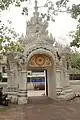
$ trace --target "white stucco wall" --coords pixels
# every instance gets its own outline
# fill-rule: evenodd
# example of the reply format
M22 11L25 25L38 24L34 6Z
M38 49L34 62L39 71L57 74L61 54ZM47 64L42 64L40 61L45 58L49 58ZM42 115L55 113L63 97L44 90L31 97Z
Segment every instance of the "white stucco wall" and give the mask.
M78 93L76 92L80 92L80 80L71 80L69 81L71 86L71 87L73 91L73 92Z

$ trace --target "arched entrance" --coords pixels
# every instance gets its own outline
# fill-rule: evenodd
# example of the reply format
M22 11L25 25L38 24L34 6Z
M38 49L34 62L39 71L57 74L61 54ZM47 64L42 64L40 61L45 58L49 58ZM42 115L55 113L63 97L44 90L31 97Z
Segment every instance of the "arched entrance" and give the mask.
M53 99L56 99L56 73L55 64L55 60L51 54L52 53L47 53L46 49L45 51L43 50L42 52L38 50L36 51L35 51L31 53L30 54L28 58L27 71L30 70L36 70L34 71L41 70L45 70L45 78L46 76L45 87L46 95Z
M56 99L56 97L60 99L68 99L72 97L73 99L74 94L71 89L69 84L69 80L66 57L67 53L67 51L66 51L61 48L61 57L58 53L58 47L59 47L58 45L56 50L56 46L52 46L55 42L51 34L50 36L47 31L48 23L46 20L42 21L42 19L39 15L37 4L37 1L35 0L35 10L32 17L31 16L31 20L27 22L26 36L22 39L24 48L24 52L19 54L20 53L10 53L10 57L8 57L10 66L9 65L8 78L8 92L9 92L13 102L14 100L15 102L15 98L18 103L18 104L22 104L27 103L27 93L26 78L28 70L45 70L47 71L47 75L46 75L48 83L48 96L51 98Z

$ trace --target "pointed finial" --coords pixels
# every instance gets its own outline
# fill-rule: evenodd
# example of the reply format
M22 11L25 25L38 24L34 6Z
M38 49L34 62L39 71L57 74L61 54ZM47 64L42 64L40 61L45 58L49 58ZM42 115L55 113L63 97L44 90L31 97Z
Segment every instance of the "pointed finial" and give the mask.
M35 0L35 4L34 9L36 11L33 12L34 16L38 17L39 15L38 9L37 0Z
M38 12L37 0L35 0L35 8L34 6L35 12Z

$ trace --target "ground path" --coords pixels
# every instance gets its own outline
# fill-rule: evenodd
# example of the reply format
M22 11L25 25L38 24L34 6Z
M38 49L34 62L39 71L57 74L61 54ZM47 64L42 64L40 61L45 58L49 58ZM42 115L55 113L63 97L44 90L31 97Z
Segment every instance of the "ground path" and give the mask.
M24 105L9 105L9 107L4 109L0 112L0 120L80 120L80 104L79 100L78 102L73 101L75 102L72 101L72 102L67 101L69 102L58 102L50 99L50 98L43 96L39 96L41 97L35 97L29 98L29 103Z

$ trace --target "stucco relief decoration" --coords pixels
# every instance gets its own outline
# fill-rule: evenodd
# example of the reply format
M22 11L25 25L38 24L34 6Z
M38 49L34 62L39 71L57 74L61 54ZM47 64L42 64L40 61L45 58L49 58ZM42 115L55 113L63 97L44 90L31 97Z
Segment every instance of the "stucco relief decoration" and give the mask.
M35 1L35 8L34 6L35 10L33 14L33 16L32 16L30 21L27 21L26 31L26 35L24 39L23 44L25 45L25 49L26 49L30 46L33 46L35 44L39 46L40 44L41 46L44 45L48 44L46 45L51 44L49 45L53 47L54 40L52 35L50 33L50 36L49 36L47 28L48 28L48 23L45 19L44 22L41 17L40 18L37 5L37 1Z
M38 66L40 66L44 65L45 61L45 57L41 55L39 56L40 55L36 56L36 57L35 61Z
M34 56L30 59L29 63L29 67L44 67L51 66L51 62L49 58L48 57L44 55L38 55L40 54Z

